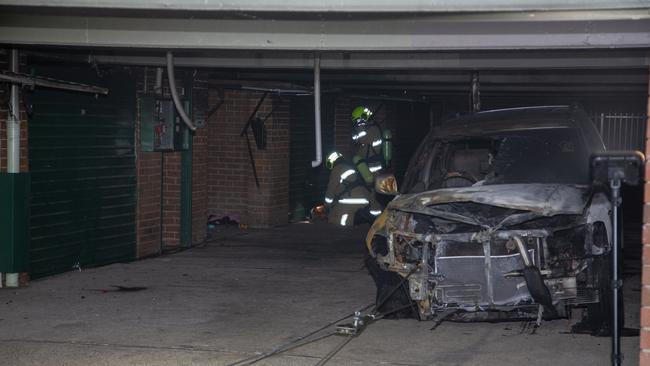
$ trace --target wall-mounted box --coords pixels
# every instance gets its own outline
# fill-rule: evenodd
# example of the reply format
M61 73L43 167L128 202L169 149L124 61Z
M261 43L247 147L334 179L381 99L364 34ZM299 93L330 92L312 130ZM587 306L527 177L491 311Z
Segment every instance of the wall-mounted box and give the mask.
M187 150L189 146L190 132L181 119L171 99L166 99L151 95L142 95L140 99L140 129L141 151L176 151ZM183 101L186 112L189 108L189 102Z

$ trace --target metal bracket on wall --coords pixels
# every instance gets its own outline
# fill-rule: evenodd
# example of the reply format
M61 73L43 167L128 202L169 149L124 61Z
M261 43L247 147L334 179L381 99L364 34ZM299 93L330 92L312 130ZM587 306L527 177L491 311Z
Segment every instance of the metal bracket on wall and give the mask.
M240 137L245 137L246 142L248 151L255 180L256 186L259 190L260 187L259 180L255 163L253 154L248 136L248 130L250 125L259 109L269 93L265 92L260 99L257 104L255 108L247 120L247 121L240 134Z
M207 112L206 117L206 121L210 119L221 107L225 102L224 91L223 89L217 89L219 100L215 106L214 106Z
M57 89L105 95L109 94L109 90L106 88L67 81L48 78L4 71L5 72L0 72L0 81L6 82L14 84L19 84L33 87L36 86Z

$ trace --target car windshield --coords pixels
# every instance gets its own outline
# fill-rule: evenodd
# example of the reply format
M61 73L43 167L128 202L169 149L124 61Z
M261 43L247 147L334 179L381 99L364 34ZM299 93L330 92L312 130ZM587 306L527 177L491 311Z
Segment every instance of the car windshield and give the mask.
M576 128L550 128L540 129L502 132L477 137L435 138L425 142L412 162L404 182L404 192L415 193L433 189L495 184L534 183L588 184L590 179L589 172L589 157L593 148L587 146Z

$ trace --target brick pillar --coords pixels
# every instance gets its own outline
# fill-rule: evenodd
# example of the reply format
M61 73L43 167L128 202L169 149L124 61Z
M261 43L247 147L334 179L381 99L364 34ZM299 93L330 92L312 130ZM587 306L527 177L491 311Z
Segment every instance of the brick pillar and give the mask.
M158 152L145 152L141 151L140 134L140 105L139 96L146 91L150 93L154 89L155 69L136 68L132 71L136 82L136 92L137 110L135 132L137 187L136 236L136 254L138 259L161 254L161 202L162 188L161 165L162 154ZM147 86L143 83L147 79Z
M178 247L180 243L181 203L181 152L167 152L163 154L163 195L162 206L163 210L162 223L163 227L162 238L163 247Z
M139 112L136 120L137 182L138 195L137 216L137 258L160 254L161 246L177 247L180 243L180 228L181 152L143 152L140 148L140 117ZM207 154L208 132L206 127L197 129L193 138L193 149L192 160L193 164L192 189L192 244L201 243L206 237L207 197ZM207 79L204 72L198 72L194 77L194 86L192 92L192 118L196 121L204 121L207 108ZM137 93L154 92L155 68L135 68L134 73L137 83ZM179 73L176 84L184 85L182 78L192 77L190 73ZM169 98L168 81L163 77L163 95ZM147 86L143 84L147 79Z
M208 130L207 126L196 129L193 139L193 149L192 160L193 164L192 175L192 244L203 242L207 236L208 188ZM197 123L201 122L205 123L206 115L209 108L207 78L206 72L198 72L194 79L192 94L193 106L192 112L194 121Z
M646 161L645 170L644 197L643 232L642 279L641 325L640 342L640 366L650 366L650 166ZM646 144L645 153L646 157L650 157L650 120L647 120L646 133ZM648 99L646 115L650 115L650 78L648 81Z
M161 153L155 152L142 152L138 151L137 166L138 181L137 184L138 200L137 211L137 257L141 258L159 254L161 249L161 223L160 219L161 215Z
M147 90L151 90L155 73L155 68L147 71L141 68L133 70L136 83L136 105L137 111L135 125L135 137L137 184L136 231L136 258L142 258L160 254L161 246L161 223L160 219L161 211L160 203L161 199L161 154L157 152L141 152L140 133L140 94ZM150 80L145 87L144 83L145 79Z
M264 151L257 148L252 134L249 130L249 138L261 187L256 187L245 138L240 137L241 130L263 93L240 91L227 91L223 93L224 102L219 111L208 119L208 192L209 212L221 216L227 215L231 218L253 226L268 227L288 222L289 144L289 100L268 96L258 111L258 116L266 116L275 107L273 114L265 123L267 131L267 147ZM220 97L218 91L212 89L209 94L209 105L215 105Z

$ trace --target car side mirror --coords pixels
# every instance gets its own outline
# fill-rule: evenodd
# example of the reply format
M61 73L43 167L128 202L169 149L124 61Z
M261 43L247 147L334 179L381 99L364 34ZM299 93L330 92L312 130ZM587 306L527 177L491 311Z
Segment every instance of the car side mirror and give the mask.
M387 195L398 195L399 193L395 176L392 174L380 174L375 179L375 188L376 192Z

